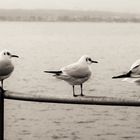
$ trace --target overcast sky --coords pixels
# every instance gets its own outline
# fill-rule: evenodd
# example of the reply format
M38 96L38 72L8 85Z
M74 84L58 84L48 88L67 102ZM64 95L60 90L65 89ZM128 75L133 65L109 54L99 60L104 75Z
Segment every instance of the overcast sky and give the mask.
M64 9L89 10L96 10L109 11L126 12L136 13L140 13L140 0L0 0L0 8L13 9L49 9Z

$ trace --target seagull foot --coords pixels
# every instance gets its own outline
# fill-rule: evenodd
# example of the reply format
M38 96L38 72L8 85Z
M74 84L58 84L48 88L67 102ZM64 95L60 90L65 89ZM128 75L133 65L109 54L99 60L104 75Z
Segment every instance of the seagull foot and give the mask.
M77 97L79 95L73 95L73 97Z

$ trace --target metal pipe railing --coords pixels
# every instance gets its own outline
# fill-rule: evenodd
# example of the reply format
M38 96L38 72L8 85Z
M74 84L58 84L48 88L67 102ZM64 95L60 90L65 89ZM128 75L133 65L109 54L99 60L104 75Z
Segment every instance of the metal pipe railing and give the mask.
M4 98L7 99L17 100L28 101L39 102L56 103L71 104L75 104L92 105L102 105L119 106L140 106L140 100L136 99L120 98L111 97L95 96L80 96L76 97L62 96L53 96L37 94L27 94L15 92L6 91L4 94Z
M0 140L4 140L4 93L2 89L0 87Z
M117 106L126 106L139 107L140 105L140 100L136 99L127 99L111 97L99 97L94 96L72 97L54 97L46 95L32 94L27 94L15 92L6 91L4 92L0 87L0 140L4 140L4 99L9 99L21 101L27 101L38 102L55 103L72 104L92 105L100 105Z

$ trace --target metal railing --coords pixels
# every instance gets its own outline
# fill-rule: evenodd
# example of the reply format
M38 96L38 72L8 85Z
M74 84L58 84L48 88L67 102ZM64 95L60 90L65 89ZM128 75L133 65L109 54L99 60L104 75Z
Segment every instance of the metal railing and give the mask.
M124 98L126 99L111 97L99 97L93 96L75 97L52 97L52 96L33 94L35 95L21 93L15 92L5 91L4 93L0 88L0 140L4 140L4 99L9 99L23 101L41 102L52 103L56 103L71 104L75 104L92 105L102 105L119 106L126 106L139 107L140 105L140 100L128 99Z

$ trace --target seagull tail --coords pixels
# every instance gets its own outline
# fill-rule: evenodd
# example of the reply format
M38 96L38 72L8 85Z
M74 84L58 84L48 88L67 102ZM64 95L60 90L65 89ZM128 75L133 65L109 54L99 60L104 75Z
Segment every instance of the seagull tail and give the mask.
M63 72L61 71L43 71L46 73L50 73L54 74L59 75Z
M117 76L113 76L112 79L123 78L127 78L131 76L131 71L128 72L128 73Z

